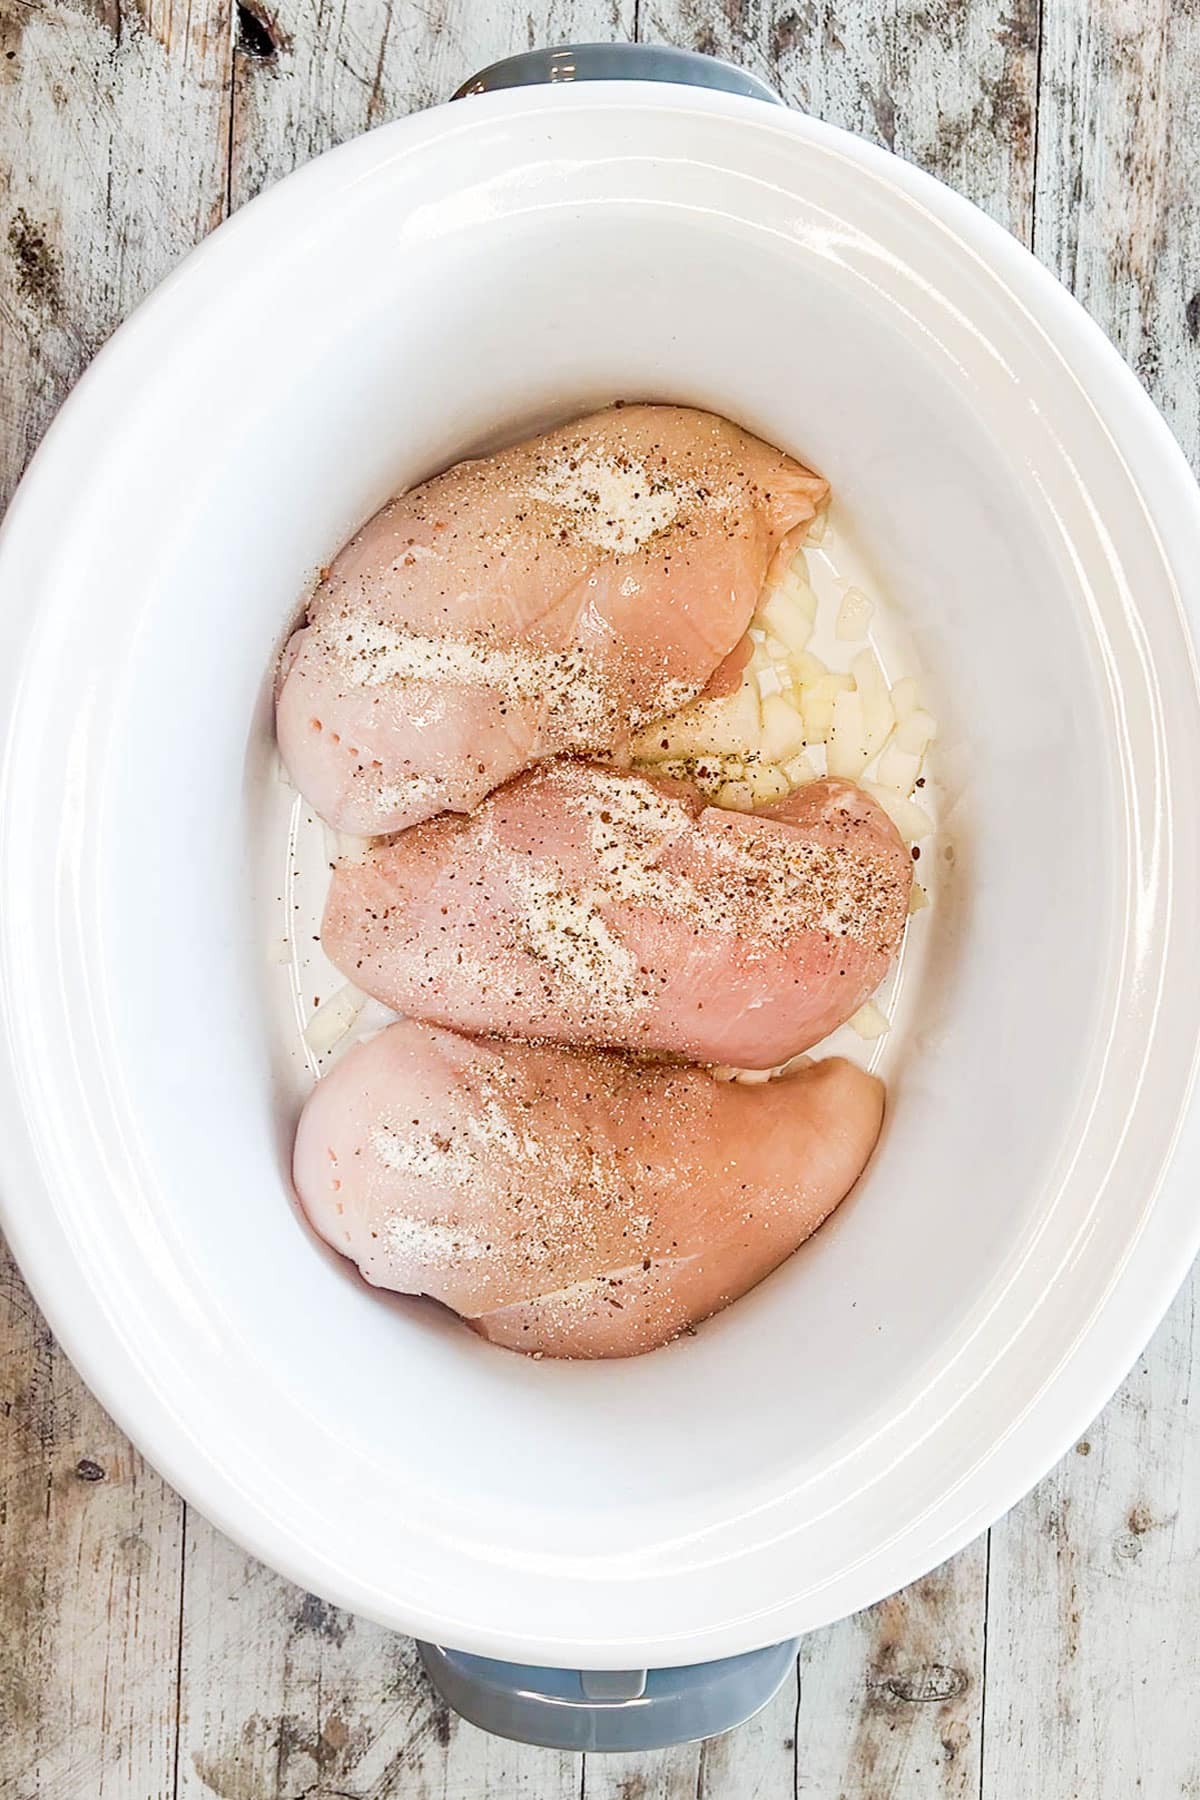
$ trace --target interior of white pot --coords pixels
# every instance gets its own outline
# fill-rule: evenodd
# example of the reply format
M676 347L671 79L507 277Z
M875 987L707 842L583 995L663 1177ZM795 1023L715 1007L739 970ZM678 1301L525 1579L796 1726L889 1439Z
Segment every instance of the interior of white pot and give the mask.
M59 927L76 945L61 981L85 1006L105 1084L92 1125L113 1158L94 1205L78 1201L72 1228L115 1312L158 1309L164 1392L189 1332L210 1360L208 1394L225 1408L221 1456L244 1444L246 1486L286 1480L291 1532L375 1581L385 1616L422 1580L389 1515L487 1560L625 1554L730 1525L784 1490L796 1497L890 1434L982 1328L1050 1225L1069 1243L1087 1223L1092 1191L1066 1191L1112 998L1126 880L1119 736L1096 597L1110 579L1087 496L1039 405L1036 333L1018 370L989 336L998 296L964 264L947 301L937 232L910 221L919 278L901 262L906 220L874 228L892 202L867 191L853 228L788 190L669 155L669 137L593 178L584 146L523 165L482 149L465 168L443 144L401 177L379 156L308 239L299 219L237 279L197 281L191 335L132 392L125 435L83 485L71 572L97 603L48 623L38 652L63 732L62 770L77 832L57 854ZM939 722L940 846L952 848L917 977L902 986L881 1067L889 1085L888 1125L867 1176L825 1229L761 1288L670 1349L619 1364L535 1363L488 1346L434 1307L380 1296L313 1239L295 1209L286 1169L298 1089L268 994L266 926L281 871L262 851L275 771L265 684L273 654L314 569L382 499L472 449L619 395L693 403L727 414L823 471L885 598L907 624ZM454 1596L468 1642L484 1588Z
M1108 947L1108 794L1097 749L1107 733L1084 630L1019 464L979 418L977 402L873 295L856 295L792 247L685 210L613 210L472 227L395 264L367 303L331 317L302 364L230 422L231 453L156 581L119 723L129 765L111 793L112 870L122 869L147 815L158 817L160 866L190 871L131 897L124 876L111 896L116 966L157 947L173 978L129 1008L122 1048L158 1168L187 1167L203 1202L172 1207L193 1279L231 1335L350 1454L451 1498L486 1481L497 1505L579 1508L603 1536L594 1508L749 1485L833 1457L840 1440L891 1408L953 1339L1037 1221L1074 1107ZM310 1238L290 1206L286 1157L295 1116L290 1085L280 1112L269 1106L272 1042L256 1009L281 861L259 870L256 893L232 855L252 852L259 803L277 798L267 707L250 732L250 699L313 568L377 502L471 448L614 395L684 401L726 413L823 470L878 570L878 588L911 625L942 736L944 842L956 858L933 917L915 922L937 945L919 990L904 992L883 1064L891 1095L887 1133L866 1179L821 1235L757 1292L669 1351L612 1366L536 1365L489 1347L434 1310L384 1302ZM188 1072L157 1050L183 995L207 1020ZM185 667L164 708L163 669ZM206 1098L179 1118L182 1091ZM185 767L186 807L171 798Z

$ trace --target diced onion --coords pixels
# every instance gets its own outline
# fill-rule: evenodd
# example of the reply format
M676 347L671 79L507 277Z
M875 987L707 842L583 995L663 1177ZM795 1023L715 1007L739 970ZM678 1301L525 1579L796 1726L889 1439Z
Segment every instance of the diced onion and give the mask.
M901 721L897 730L897 741L902 748L923 757L930 742L935 738L937 731L936 722L928 712L917 707Z
M803 717L795 706L778 694L765 696L762 705L762 753L769 762L785 763L792 757L801 753L806 741Z
M840 692L834 700L827 742L827 768L830 775L855 780L861 776L870 758L870 749L867 739L862 698L858 692Z
M764 705L769 698L780 695L791 689L786 663L770 662L753 670L754 677L760 701Z
M930 903L928 894L920 883L914 882L911 889L908 910L910 915L928 907Z
M891 691L891 698L894 714L898 722L902 724L919 706L917 682L914 677L905 677L894 684Z
M305 1029L304 1038L313 1054L319 1057L326 1055L346 1034L353 1026L366 1000L366 995L348 982L339 989L316 1010Z
M834 704L839 694L852 692L854 685L853 678L845 674L829 672L801 688L801 710L804 722L806 740L809 744L826 743L831 728Z
M807 606L804 589L797 592L797 586L778 586L769 590L756 615L756 620L791 653L804 650L812 634L813 621Z
M745 765L738 759L715 757L704 757L691 760L669 761L656 765L656 774L688 782L696 788L705 799L714 800L725 781L742 778Z
M761 716L756 690L752 682L744 682L734 694L720 698L696 701L679 713L646 728L634 738L631 748L635 760L654 763L682 757L694 757L709 754L743 754L757 744L761 731Z
M724 782L714 797L717 804L727 810L750 811L754 807L754 793L747 780L732 780Z
M859 1036L867 1040L877 1039L890 1029L890 1021L872 1001L868 1001L850 1018L849 1023Z
M904 749L896 738L890 742L883 751L878 761L876 775L880 785L893 788L906 795L910 795L920 773L922 762L922 756Z
M912 798L937 722L920 706L916 679L907 676L889 687L875 650L865 645L853 655L850 672L831 669L808 648L818 606L803 553L775 557L749 630L752 650L736 693L694 701L679 712L645 727L632 741L632 761L691 784L710 802L731 810L748 811L773 802L824 774L856 781L882 806L910 846L934 829L928 814ZM843 642L863 644L874 614L874 603L863 590L850 585L838 604L833 634ZM355 854L360 847L354 840L338 839L339 854ZM911 911L928 904L928 897L914 887ZM824 513L808 539L815 544L824 530Z
M756 806L768 804L787 797L790 790L787 779L780 769L768 763L762 763L751 768L748 773L747 780L753 795L753 802Z
M835 629L837 639L849 641L863 640L866 636L874 609L873 602L861 589L852 586L846 590L838 610Z
M788 660L788 666L794 685L801 687L814 683L829 675L830 671L822 661L807 650L791 655Z
M853 659L852 669L857 690L861 700L864 739L868 762L881 749L893 730L895 719L889 689L877 657L871 649L860 651Z
M933 823L928 814L907 796L894 788L884 786L876 782L866 781L862 783L865 791L879 804L892 820L904 841L910 845L926 837L933 829Z
M807 755L802 753L786 761L783 767L783 772L791 787L795 788L805 785L817 778L817 771Z
M808 528L806 535L807 544L815 547L823 541L827 531L829 507L825 505L815 515Z

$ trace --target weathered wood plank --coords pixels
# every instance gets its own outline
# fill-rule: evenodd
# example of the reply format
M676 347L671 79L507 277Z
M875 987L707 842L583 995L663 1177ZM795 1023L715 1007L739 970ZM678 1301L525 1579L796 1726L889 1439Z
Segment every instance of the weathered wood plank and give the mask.
M979 1794L983 1684L984 1606L987 1546L982 1538L942 1568L866 1612L805 1640L801 1649L796 1741L796 1795L828 1800L971 1800Z
M938 175L1027 241L1031 220L1039 0L896 0L889 6L839 4L837 0L642 0L639 35L648 40L685 44L745 65L771 83L792 103L828 122L858 132Z
M538 1800L577 1800L582 1759L492 1739L451 1716L434 1696L421 1670L411 1641L330 1607L248 1558L192 1512L188 1517L178 1800L334 1800L349 1795L355 1800L464 1800L476 1796L536 1795Z
M1200 468L1200 275L1195 252L1200 236L1200 10L1195 0L1049 0L1043 30L1035 249L1099 321L1162 407L1195 467Z
M0 1251L0 1673L0 1794L9 1800L158 1800L172 1794L176 1703L176 1660L180 1609L181 1503L131 1449L58 1350L10 1260Z
M221 217L225 206L230 52L227 0L197 0L183 8L168 0L94 0L76 7L67 0L4 0L0 10L0 504L7 498L51 416L98 346L135 304Z
M1200 1520L1194 1500L1200 1481L1200 1434L1190 1401L1200 1357L1194 1279L1119 1394L1074 1450L1022 1505L993 1530L986 1723L985 1793L999 1797L1019 1790L1031 1771L1043 1771L1041 1792L1099 1800L1200 1794L1200 1730L1194 1700L1200 1673L1195 1621L1200 1604Z
M561 42L631 37L635 0L533 0L519 6L504 0L435 0L409 6L401 0L359 0L351 7L324 0L240 0L234 100L232 189L235 205L321 151L378 124L447 99L465 79L494 60L522 49Z

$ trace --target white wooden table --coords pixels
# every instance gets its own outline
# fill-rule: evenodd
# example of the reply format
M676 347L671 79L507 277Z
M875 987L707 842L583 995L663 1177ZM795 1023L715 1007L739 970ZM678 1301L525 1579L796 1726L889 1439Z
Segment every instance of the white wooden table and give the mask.
M994 1531L915 1587L804 1643L796 1676L764 1715L728 1740L637 1758L583 1758L506 1745L454 1720L430 1695L407 1641L333 1610L249 1560L182 1503L121 1437L60 1354L13 1267L0 1273L0 1800L387 1800L393 1796L731 1800L929 1800L1159 1800L1200 1793L1200 1419L1188 1408L1200 1351L1187 1290L1118 1396L1065 1461ZM1072 287L1129 358L1195 460L1200 459L1200 5L1197 0L506 0L277 0L147 0L0 0L0 497L7 497L57 405L110 330L196 240L264 186L336 141L445 95L495 56L543 42L636 36L717 51L776 82L790 102L877 139L943 177L1004 223ZM270 319L247 317L239 352L250 384L288 379L273 357Z

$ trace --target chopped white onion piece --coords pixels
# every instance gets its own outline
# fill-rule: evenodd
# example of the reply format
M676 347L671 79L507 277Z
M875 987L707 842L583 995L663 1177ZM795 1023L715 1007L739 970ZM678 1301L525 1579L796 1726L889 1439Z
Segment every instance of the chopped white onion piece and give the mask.
M867 1001L849 1020L850 1026L865 1040L875 1040L890 1029L890 1021L872 1001Z
M804 721L797 707L779 694L765 696L762 705L762 753L768 762L781 764L802 751L806 742Z
M861 776L870 758L870 747L867 739L862 698L858 692L839 692L834 700L827 740L827 767L829 775L855 780Z
M803 786L817 778L817 771L809 757L803 753L788 760L783 767L783 772L792 788Z
M834 704L839 694L852 692L854 687L853 678L843 673L828 672L802 687L800 700L807 744L826 743L831 728Z
M917 707L900 722L897 731L897 741L902 748L923 757L930 742L936 737L937 729L936 721L926 710Z
M794 588L778 586L768 590L756 614L756 619L771 636L779 640L787 652L799 652L805 648L812 634L813 622L805 604L798 600Z
M767 762L752 767L748 772L747 779L752 792L754 805L765 805L787 797L790 790L788 782L782 771Z
M340 1041L353 1026L366 1000L366 995L352 984L348 983L340 988L319 1007L309 1021L304 1033L305 1041L316 1057L324 1056Z
M876 771L876 778L879 784L895 789L906 795L911 794L921 770L922 755L902 748L897 737L886 746L879 758Z
M909 798L894 788L884 786L876 782L867 781L862 784L865 791L879 804L892 820L904 841L910 845L929 835L933 829L933 823L926 812Z
M839 640L856 641L866 638L874 607L873 602L861 589L851 586L846 591L839 607L834 633Z
M754 794L748 780L731 780L723 783L714 797L717 805L727 810L750 811L754 807Z
M761 732L761 712L753 682L744 682L734 694L720 698L695 701L681 712L644 729L632 740L631 751L635 760L652 763L683 757L688 758L710 754L743 754L757 743Z
M860 651L853 659L852 669L858 694L861 700L864 741L868 762L881 749L893 730L895 719L889 689L877 657L871 649Z
M829 506L827 501L815 515L808 528L806 535L806 543L812 546L819 545L825 537L828 523Z
M788 674L787 664L770 663L753 671L760 701L764 709L764 718L766 704L769 699L791 691L791 686Z
M930 905L929 897L926 891L920 883L914 882L911 889L908 910L910 916Z
M903 723L919 706L917 683L914 677L905 677L894 684L891 691L891 699L894 713L898 723Z
M727 780L741 779L744 775L744 763L739 759L713 756L674 760L655 765L655 774L691 783L705 798L712 799Z
M807 650L791 655L788 660L789 671L794 685L802 687L818 681L829 674L827 666L818 658Z

